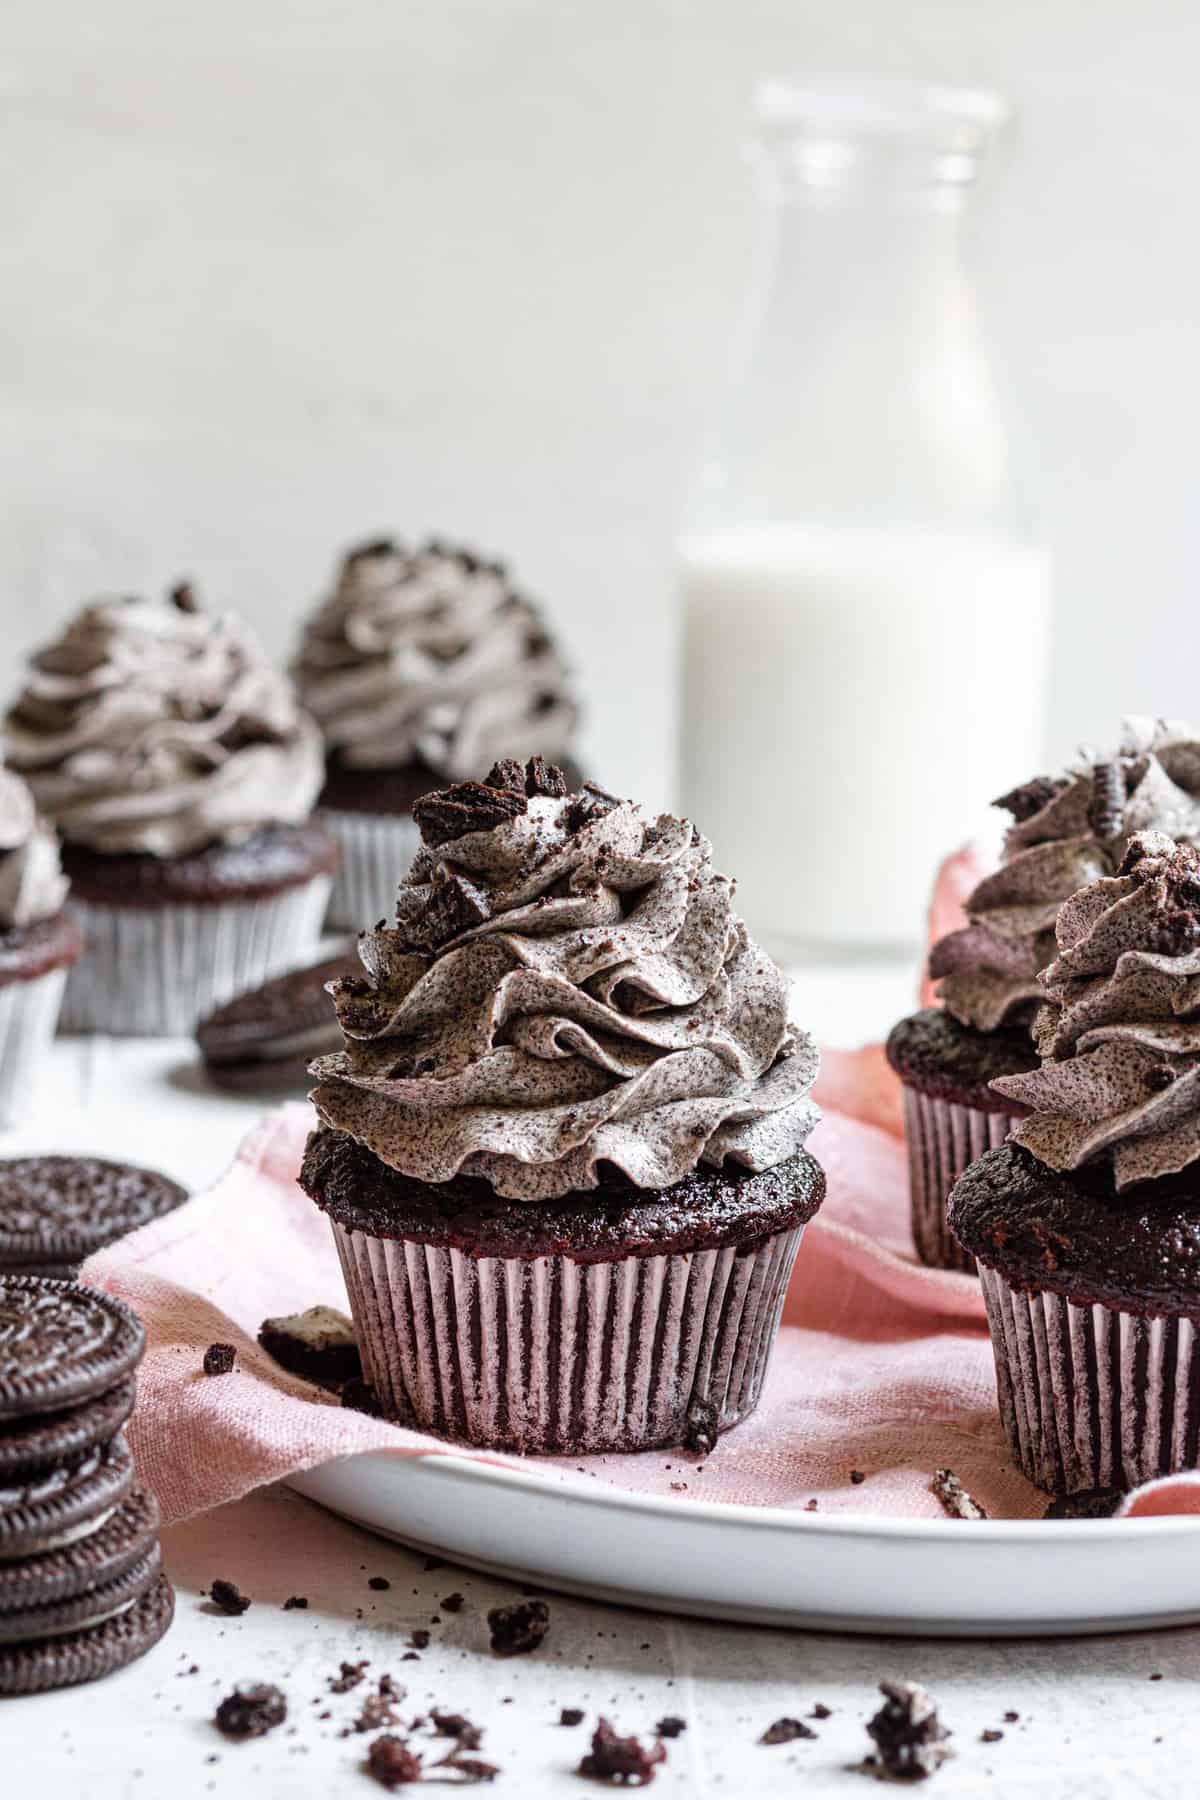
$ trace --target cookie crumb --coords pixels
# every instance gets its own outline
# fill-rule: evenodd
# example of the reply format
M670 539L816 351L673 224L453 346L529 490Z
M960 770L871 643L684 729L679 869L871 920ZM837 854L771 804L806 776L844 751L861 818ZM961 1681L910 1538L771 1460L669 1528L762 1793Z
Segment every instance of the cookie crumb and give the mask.
M774 1746L800 1739L815 1739L817 1735L811 1728L799 1720L785 1716L778 1719L764 1730L758 1741L761 1745Z
M935 1703L927 1691L913 1682L888 1680L879 1684L886 1703L867 1724L867 1733L878 1748L878 1761L886 1775L903 1780L925 1779L935 1773L951 1753L944 1742L949 1734L939 1720ZM868 1759L868 1769L874 1759Z
M474 1750L482 1744L483 1731L462 1714L447 1713L435 1708L428 1715L436 1735L455 1738L461 1749Z
M308 1597L299 1595L292 1595L287 1598L283 1604L283 1611L300 1610L307 1610L309 1605Z
M549 1630L550 1614L548 1606L541 1600L525 1600L490 1610L487 1615L492 1650L496 1655L507 1656L530 1653L538 1648Z
M595 1780L644 1786L654 1780L656 1767L666 1761L666 1749L660 1740L647 1750L635 1736L621 1738L608 1719L600 1717L592 1739L591 1750L580 1762L578 1774Z
M386 1591L390 1590L391 1584L390 1580L385 1577L376 1575L369 1578L367 1586L374 1591Z
M422 1780L422 1758L410 1748L406 1740L391 1733L376 1738L367 1751L366 1770L384 1787L390 1789Z
M347 1693L361 1683L369 1666L368 1659L355 1663L345 1661L341 1662L338 1676L328 1678L328 1687L330 1692L337 1694Z
M585 1716L584 1709L575 1707L567 1707L560 1710L559 1725L563 1727L574 1727L582 1723Z
M988 1516L984 1508L970 1495L954 1472L947 1468L936 1469L929 1488L950 1517L965 1520L983 1520Z
M684 1448L698 1455L707 1455L713 1451L717 1442L720 1414L715 1402L699 1399L693 1401L688 1410L683 1444Z
M865 1482L866 1476L864 1472L853 1468L849 1473L849 1479L852 1485L860 1485Z
M205 1376L217 1376L227 1374L234 1370L236 1358L236 1348L228 1343L214 1342L207 1347L204 1353L202 1367Z
M223 1613L229 1616L239 1616L249 1609L252 1602L250 1597L242 1593L234 1582L218 1577L210 1584L209 1597L212 1603Z
M832 1709L825 1704L820 1702L816 1702L813 1707L809 1717L819 1720L826 1720L832 1716Z
M1099 1488L1058 1496L1052 1500L1043 1515L1043 1519L1106 1519L1112 1517L1125 1499L1124 1491L1114 1488Z
M283 1723L287 1716L286 1698L278 1688L269 1684L238 1685L219 1703L214 1721L217 1728L226 1736L237 1739L263 1736Z
M992 1744L1003 1740L1005 1733L999 1729L991 1728L982 1731L980 1735L980 1742L987 1744Z

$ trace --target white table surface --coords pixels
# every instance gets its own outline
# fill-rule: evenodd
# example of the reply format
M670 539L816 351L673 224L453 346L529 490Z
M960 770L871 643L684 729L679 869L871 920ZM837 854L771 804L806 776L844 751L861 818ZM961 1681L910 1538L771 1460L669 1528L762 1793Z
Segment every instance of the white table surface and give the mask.
M408 1686L402 1719L436 1706L465 1713L486 1730L482 1754L504 1770L492 1791L531 1799L588 1792L574 1772L591 1727L559 1728L560 1706L607 1713L623 1732L648 1732L668 1712L688 1719L653 1790L689 1796L849 1795L866 1790L853 1767L868 1746L862 1725L879 1704L874 1685L888 1673L923 1681L936 1695L958 1751L929 1790L942 1798L1001 1792L1101 1799L1111 1793L1194 1797L1193 1715L1200 1670L1200 1629L1096 1639L987 1644L841 1638L710 1624L551 1598L552 1631L538 1654L500 1662L488 1652L485 1610L516 1593L511 1586L452 1567L426 1572L424 1559L362 1532L279 1487L169 1530L163 1551L179 1597L175 1627L143 1662L93 1687L0 1704L0 1742L26 1791L48 1800L186 1800L211 1794L281 1797L382 1792L361 1770L367 1738L340 1735L366 1689L333 1697L326 1684L342 1660L369 1660ZM195 1188L219 1174L260 1105L218 1094L202 1081L186 1044L90 1039L58 1044L35 1116L2 1149L77 1148L152 1162ZM848 1044L879 1033L910 1003L911 971L878 967L799 972L797 1015L826 1041ZM218 1700L239 1680L272 1680L288 1695L289 1723L266 1738L239 1746L222 1739L210 1722ZM818 1700L834 1710L814 1740L763 1749L754 1740L779 1715L806 1716ZM254 1597L251 1610L236 1620L215 1614L201 1593L219 1575ZM410 1631L427 1626L433 1640L417 1661L404 1661ZM466 1597L460 1613L439 1613L438 1600L456 1590ZM432 1737L419 1745L431 1762L449 1746ZM281 1610L289 1594L307 1595L309 1610ZM1001 1743L981 1744L984 1728L1003 1728ZM372 1574L391 1581L384 1592L367 1587Z

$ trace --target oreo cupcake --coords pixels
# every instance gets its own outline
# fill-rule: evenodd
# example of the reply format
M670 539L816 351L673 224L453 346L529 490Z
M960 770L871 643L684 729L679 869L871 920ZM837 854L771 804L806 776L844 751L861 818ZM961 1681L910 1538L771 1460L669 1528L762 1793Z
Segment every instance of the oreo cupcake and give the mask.
M59 828L72 905L87 939L88 955L71 971L62 1012L66 1030L149 1034L188 1033L200 1015L312 950L320 930L338 850L328 831L310 817L323 772L319 733L299 707L288 679L270 667L251 635L231 617L204 616L186 586L166 601L104 600L86 607L56 641L32 657L21 695L6 718L6 760L27 779L39 807Z
M397 881L420 846L412 805L429 791L474 775L501 757L525 758L535 751L561 764L572 742L578 716L566 669L537 609L515 589L503 565L435 542L415 552L381 539L346 556L334 593L309 621L294 669L302 698L324 732L327 763L321 806L343 850L331 905L330 924L350 931L391 913Z
M995 1354L1001 1412L1014 1457L1027 1477L1054 1492L1123 1487L1200 1463L1200 853L1157 832L1136 834L1117 876L1099 879L1062 904L1057 921L1058 956L1042 976L1047 1000L1034 1029L1043 1060L1039 1069L998 1079L1001 1096L1024 1109L1009 1143L982 1156L957 1181L949 1206L950 1228L978 1260Z
M710 844L684 819L644 817L639 808L588 788L570 795L558 769L501 762L486 778L425 797L414 808L424 845L399 891L394 923L361 934L362 977L331 984L346 1047L313 1065L320 1125L308 1142L300 1183L332 1220L368 1377L390 1417L479 1446L543 1452L635 1451L729 1428L755 1408L803 1228L823 1199L824 1175L803 1146L818 1115L809 1096L819 1061L811 1039L788 1022L788 984L732 911L732 882L712 869Z
M1090 757L1058 779L1039 777L995 802L1011 814L1001 867L977 886L967 901L968 925L934 945L929 966L943 1004L899 1021L887 1041L887 1057L903 1083L914 1240L918 1255L928 1265L970 1271L974 1264L946 1227L946 1201L956 1179L974 1158L1005 1141L1025 1107L992 1085L997 1077L1030 1072L1039 1062L1029 1027L1044 996L1037 975L1055 955L1054 928L1060 904L1086 884L1115 873L1132 834L1154 828L1184 839L1200 838L1200 745L1190 728L1160 721L1128 720L1119 752L1107 757Z
M54 1036L68 971L83 949L83 938L76 920L63 908L69 885L62 871L58 844L53 830L37 815L28 786L13 774L0 769L0 1125L9 1126L27 1106L37 1070Z

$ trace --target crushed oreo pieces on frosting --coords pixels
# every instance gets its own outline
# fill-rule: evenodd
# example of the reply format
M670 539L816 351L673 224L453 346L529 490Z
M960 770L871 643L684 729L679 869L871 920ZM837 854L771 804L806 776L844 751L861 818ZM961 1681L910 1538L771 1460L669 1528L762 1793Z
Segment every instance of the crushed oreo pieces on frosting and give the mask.
M788 983L733 910L733 883L712 867L711 845L689 822L666 814L648 820L637 806L592 789L569 795L558 772L534 758L519 777L516 762L498 762L484 782L468 781L421 800L414 810L424 843L398 893L395 921L360 934L363 975L330 983L344 1038L344 1050L313 1063L319 1117L404 1175L436 1184L461 1175L485 1178L502 1198L537 1201L593 1189L613 1167L644 1191L666 1189L701 1165L763 1171L798 1153L819 1116L810 1096L819 1061L813 1039L790 1023Z
M1062 778L1039 777L996 801L1011 815L1001 867L978 884L966 902L968 926L941 939L933 948L929 965L947 1009L961 1023L984 1032L1029 1024L1042 999L1037 976L1054 955L1054 927L1059 907L1071 895L1097 879L1115 874L1131 836L1151 828L1186 840L1200 839L1200 738L1188 725L1133 717L1124 723L1121 747L1115 755L1083 755L1079 765Z
M1063 903L1057 920L1057 957L1041 976L1047 1002L1035 1021L1035 1040L1043 1060L1038 1070L994 1079L994 1089L1032 1109L1013 1129L1013 1140L1059 1173L1095 1164L1110 1166L1117 1192L1179 1172L1200 1160L1200 852L1149 830L1132 837L1117 875L1097 880Z

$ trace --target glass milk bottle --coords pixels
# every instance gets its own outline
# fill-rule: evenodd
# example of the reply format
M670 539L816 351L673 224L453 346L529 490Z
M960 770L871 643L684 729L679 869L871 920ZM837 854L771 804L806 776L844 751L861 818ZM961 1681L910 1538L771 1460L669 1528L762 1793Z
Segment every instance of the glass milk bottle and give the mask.
M1039 770L1048 639L1048 573L1045 558L1025 534L1012 489L1007 445L960 256L960 225L981 154L1005 111L995 96L893 83L789 86L770 82L758 94L751 157L760 200L762 245L734 356L733 380L681 542L684 647L681 768L684 807L714 841L718 865L737 873L739 907L757 934L778 950L889 948L916 944L937 860L985 821L990 799Z

